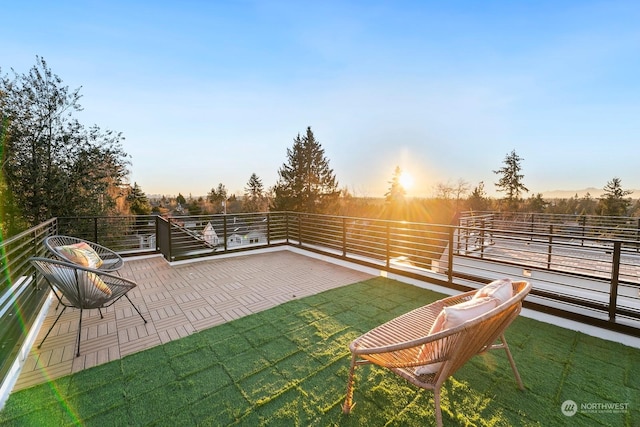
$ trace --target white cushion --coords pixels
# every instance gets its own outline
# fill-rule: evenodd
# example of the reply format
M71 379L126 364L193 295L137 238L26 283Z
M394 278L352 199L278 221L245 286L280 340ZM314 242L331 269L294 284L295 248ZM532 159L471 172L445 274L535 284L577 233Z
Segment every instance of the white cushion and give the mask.
M456 327L467 321L482 315L499 305L494 297L482 297L480 298L473 298L467 301L451 306L444 308L438 317L443 316L444 320L442 321L440 330L444 330ZM434 327L439 323L437 318Z
M443 308L436 319L429 333L434 334L444 330L456 327L469 320L473 319L482 315L494 308L499 304L497 299L493 297L482 297L476 298L474 295L474 298L455 305ZM418 375L423 375L432 374L438 371L441 365L441 362L431 364L418 367L414 372ZM422 348L417 358L426 357L422 354L426 349Z
M490 283L477 291L473 298L476 299L486 297L496 298L500 302L497 304L501 304L509 300L513 295L513 287L511 279L500 279Z

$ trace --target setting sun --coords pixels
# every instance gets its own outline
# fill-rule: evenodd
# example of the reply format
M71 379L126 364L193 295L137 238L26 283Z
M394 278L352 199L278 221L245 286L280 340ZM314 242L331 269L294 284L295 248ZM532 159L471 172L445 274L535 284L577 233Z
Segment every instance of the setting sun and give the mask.
M408 172L404 172L403 171L399 177L399 182L405 190L409 190L413 185L414 181L413 182L413 178Z

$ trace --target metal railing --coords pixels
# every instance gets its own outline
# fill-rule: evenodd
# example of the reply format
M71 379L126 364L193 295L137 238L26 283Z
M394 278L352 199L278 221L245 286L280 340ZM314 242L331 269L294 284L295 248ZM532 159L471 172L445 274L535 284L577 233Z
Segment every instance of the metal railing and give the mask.
M583 225L579 228L563 228L551 221L533 225L490 215L464 217L457 226L286 212L270 212L227 215L208 215L165 218L155 216L58 218L46 222L17 236L0 243L0 347L0 377L5 376L7 361L13 359L47 293L46 288L37 284L28 257L45 255L43 239L50 234L67 234L93 241L112 248L124 256L144 254L160 254L170 262L284 245L291 246L458 290L472 289L500 277L531 281L534 287L525 303L532 308L640 337L640 255L637 250L638 240L626 230L613 237L595 231L604 229L622 231L623 227ZM633 224L636 219L629 219L625 224Z
M477 227L483 229L520 231L536 234L543 234L566 235L577 241L582 237L586 238L611 240L618 239L625 241L625 247L640 251L640 217L580 215L510 212L463 212L459 220L459 225L465 227Z
M57 220L53 219L8 239L0 242L0 378L4 379L11 368L37 317L47 297L49 288L35 280L34 271L28 259L33 256L42 256L46 253L43 241L48 235L55 234Z
M169 262L280 245L289 245L464 291L505 274L534 281L533 296L538 295L536 309L639 335L640 329L634 322L640 319L638 264L637 218L607 217L486 212L461 215L459 226L394 221L288 212L270 212L227 215L181 216L166 219L156 216L117 218L58 219L60 229L81 228L85 233L84 237L118 249L124 254L161 253Z

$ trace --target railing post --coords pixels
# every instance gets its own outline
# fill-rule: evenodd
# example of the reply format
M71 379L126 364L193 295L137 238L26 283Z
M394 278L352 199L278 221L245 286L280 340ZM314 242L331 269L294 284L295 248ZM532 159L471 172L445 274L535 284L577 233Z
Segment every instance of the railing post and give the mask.
M481 222L481 228L479 241L480 245L480 258L483 259L484 257L485 229L486 224L484 218Z
M298 244L301 248L302 244L302 227L301 214L299 213L297 213L298 221Z
M553 241L553 224L550 224L549 228L548 247L547 266L547 270L551 270L552 253Z
M619 278L620 267L621 257L621 241L615 241L614 246L612 264L611 286L610 290L609 313L609 322L615 322L616 317L617 303L617 298Z
M94 242L99 243L98 240L98 217L94 217Z
M290 243L289 230L290 225L289 224L289 217L290 213L288 212L289 211L285 212L285 218L286 236L286 243L288 244Z
M271 232L270 221L271 223L270 215L268 212L266 217L267 219L267 246L270 246L270 236Z
M535 221L534 214L532 214L531 217L531 227L530 231L531 231L530 241L533 241L533 239L535 228Z
M347 239L346 224L346 217L343 217L342 220L342 256L346 258L347 246L346 237Z
M168 251L169 261L173 261L172 248L172 229L173 231L172 222L172 218L168 217L168 231L167 235L168 239Z
M387 271L390 267L390 227L389 222L386 222L386 249L385 247L386 253L385 257L386 259L386 265Z
M447 264L448 262L447 271L448 279L448 283L451 284L453 283L453 243L454 239L453 237L454 233L454 229L451 227L449 227L449 234L448 238L449 242L448 248L448 259Z
M225 213L223 216L223 228L224 248L224 252L226 253L228 249L228 240L227 220L227 216Z

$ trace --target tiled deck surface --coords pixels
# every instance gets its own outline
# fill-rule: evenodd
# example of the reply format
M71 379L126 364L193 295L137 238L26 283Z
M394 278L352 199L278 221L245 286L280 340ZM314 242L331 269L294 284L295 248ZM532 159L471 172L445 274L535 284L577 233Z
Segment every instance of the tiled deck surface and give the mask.
M22 370L14 391L120 358L133 353L186 336L198 331L296 299L370 278L368 274L283 250L272 252L194 262L171 266L161 257L127 260L120 275L136 281L139 286L128 294L149 322L145 325L126 299L120 300L103 312L105 319L101 319L97 310L84 311L81 332L81 355L75 358L75 343L78 325L78 310L68 308L40 350L36 348L55 319L57 301L53 302L33 348Z

